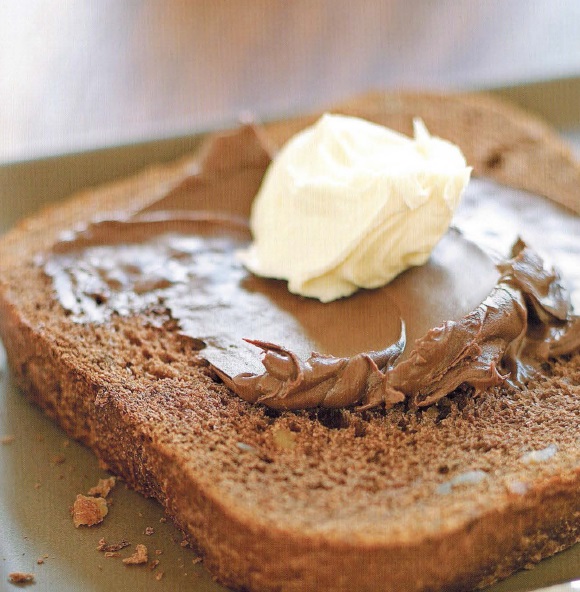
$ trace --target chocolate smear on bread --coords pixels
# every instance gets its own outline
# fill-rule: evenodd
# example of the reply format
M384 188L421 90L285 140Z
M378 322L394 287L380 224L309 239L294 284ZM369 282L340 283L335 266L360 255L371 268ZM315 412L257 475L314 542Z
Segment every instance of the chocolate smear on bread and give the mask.
M113 315L139 314L157 306L165 307L179 324L182 333L196 341L204 357L229 388L248 401L280 409L355 407L359 410L406 401L416 408L432 404L461 386L472 387L475 394L507 381L514 385L524 384L554 352L570 353L580 346L577 318L558 272L545 268L542 258L518 237L509 255L500 252L514 227L502 228L502 219L479 220L478 232L470 232L478 201L488 206L490 193L517 212L520 197L514 190L479 180L467 189L465 214L438 245L427 265L407 271L386 286L327 304L290 294L282 282L254 277L236 260L236 252L249 242L246 219L259 173L270 159L255 128L247 127L211 143L190 176L161 199L127 218L95 222L57 242L43 267L52 278L60 301L78 322L105 322ZM572 234L580 234L578 218L541 198L525 195L545 216L534 238L554 219ZM573 295L580 290L577 274L571 273ZM234 180L238 202L228 210Z

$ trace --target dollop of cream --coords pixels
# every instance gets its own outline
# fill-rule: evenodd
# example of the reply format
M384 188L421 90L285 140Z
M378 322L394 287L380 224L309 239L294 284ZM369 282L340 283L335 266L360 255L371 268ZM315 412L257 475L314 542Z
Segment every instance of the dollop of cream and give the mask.
M469 179L471 170L459 148L447 141L431 136L420 119L414 121L414 140L384 127L355 117L325 114L312 126L297 134L286 143L270 166L252 206L251 223L253 241L248 250L238 253L242 263L255 275L288 280L288 289L292 292L327 302L353 294L358 288L376 288L389 282L407 268L424 264L435 246L447 229Z

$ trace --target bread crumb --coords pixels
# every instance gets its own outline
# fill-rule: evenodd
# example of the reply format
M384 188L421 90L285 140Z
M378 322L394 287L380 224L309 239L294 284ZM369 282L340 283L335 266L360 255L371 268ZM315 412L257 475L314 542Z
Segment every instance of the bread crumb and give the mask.
M159 571L155 576L155 578L158 582L159 581L163 578L164 574L164 572L163 571Z
M41 484L40 482L36 482L34 485L34 488L37 490L41 488Z
M147 528L146 526L144 533L146 536L150 536L154 534L154 532L155 532L153 528L148 526Z
M273 435L273 439L276 446L280 448L289 450L293 449L296 445L296 437L294 433L287 429L280 428L274 431Z
M66 439L64 439L62 443L62 447L64 448L68 448L70 445L70 440Z
M117 558L121 556L119 552L108 551L106 552L105 553L105 557L108 558Z
M508 493L517 496L521 496L526 494L529 489L528 484L524 482L516 480L511 480L506 486Z
M165 523L167 522L167 518L163 517L161 518L160 518L159 522L161 523Z
M116 481L116 477L111 477L104 479L99 479L98 484L90 489L89 488L88 495L93 496L99 496L103 498L107 497L111 490L115 485Z
M38 558L36 562L39 566L40 565L44 564L45 560L42 558Z
M155 552L156 555L160 555L164 552L160 549L156 549Z
M533 450L521 456L521 461L526 464L536 464L548 461L558 452L558 446L555 444L551 444L544 449L538 450Z
M97 550L103 552L116 552L121 550L126 547L130 546L130 543L124 539L123 539L117 543L108 544L104 538L101 538L98 543Z
M57 454L59 455L53 455L51 459L51 464L58 465L62 464L66 461L66 457L61 454Z
M155 570L158 565L159 565L160 561L157 559L155 560L154 560L149 564L149 568L151 571Z
M196 565L202 561L202 557L196 557L192 559L192 564Z
M139 543L136 547L135 553L131 556L127 558L123 559L123 563L127 565L136 565L143 564L148 562L148 554L147 547Z
M237 442L236 445L239 449L245 452L257 453L255 452L257 452L256 448L244 442Z
M487 478L487 474L485 471L477 469L478 470L471 470L463 472L455 476L451 479L441 484L437 488L437 493L441 495L450 494L452 490L458 487L463 486L476 485Z
M15 435L9 434L11 435L7 435L0 437L0 444L4 445L8 445L13 443L16 439Z
M77 528L82 525L91 526L101 523L108 512L107 502L102 498L98 497L88 497L78 493L72 509L73 524Z
M184 548L188 546L188 541L184 539L180 542L180 546Z
M8 579L10 583L17 584L24 584L33 583L35 578L34 574L30 573L18 572L12 572L8 574Z

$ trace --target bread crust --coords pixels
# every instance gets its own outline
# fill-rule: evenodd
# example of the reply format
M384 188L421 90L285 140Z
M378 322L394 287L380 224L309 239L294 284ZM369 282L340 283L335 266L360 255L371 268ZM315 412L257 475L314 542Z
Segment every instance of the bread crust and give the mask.
M364 437L356 436L358 420L345 411L348 425L341 431L313 413L273 415L239 400L222 386L162 313L154 326L145 319L119 319L92 332L69 321L52 294L49 281L31 261L33 253L47 248L59 233L94 214L142 208L185 178L196 160L192 156L168 167L153 169L127 181L83 193L24 221L0 241L0 332L12 371L20 387L73 437L91 447L104 464L143 494L157 498L204 556L204 563L223 584L242 590L463 590L485 585L580 541L580 455L574 433L567 439L555 424L578 419L580 355L559 362L549 380L522 395L513 395L512 423L499 435L515 441L504 445L491 424L500 417L503 393L491 393L488 400L454 405L448 417L433 426L401 412L402 434L394 434L397 423L392 415L371 414ZM459 143L477 172L550 197L579 213L580 168L550 129L527 115L484 96L407 93L373 93L339 106L335 111L359 115L409 133L411 116L421 115L432 132ZM458 439L448 456L457 455L459 469L481 446L486 465L497 472L488 484L474 485L474 493L452 492L451 501L434 499L437 483L425 483L425 498L411 476L401 488L409 498L407 513L398 510L395 503L380 525L374 509L343 510L351 479L340 451L354 455L364 445L378 454L384 442L402 441L411 459L425 465L433 459L425 449L433 436ZM554 436L559 440L558 460L533 468L510 461L510 471L500 475L501 454L518 457L525 444L539 449ZM288 516L288 500L252 501L269 481L274 495L304 495L296 510L301 516ZM280 143L312 119L305 118L266 125L270 136ZM295 450L278 450L271 437L274 430L297 428L300 442ZM141 377L132 375L119 361L120 352L141 352ZM309 463L322 485L312 493L308 477L295 472ZM420 480L438 472L409 462L405 470ZM244 437L258 453L250 458L234 444ZM380 484L392 482L373 467L363 469ZM520 433L529 422L540 432L526 438ZM308 504L319 504L320 522L309 514ZM389 467L408 463L402 451L399 460L384 459ZM525 491L513 493L505 484L523 482ZM484 432L471 435L466 426L471 423ZM307 438L326 449L310 451ZM374 499L371 487L360 503ZM460 449L468 438L471 449ZM221 466L226 476L215 476ZM187 358L196 362L188 369Z

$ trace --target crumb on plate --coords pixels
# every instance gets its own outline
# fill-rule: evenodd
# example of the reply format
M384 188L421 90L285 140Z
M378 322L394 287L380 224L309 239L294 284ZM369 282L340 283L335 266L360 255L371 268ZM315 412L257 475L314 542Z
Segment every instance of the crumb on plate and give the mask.
M130 546L130 542L124 539L123 539L117 543L108 544L104 538L101 538L98 543L97 550L105 553L116 552L121 550L126 547Z
M12 572L8 574L8 579L10 583L17 584L26 584L33 583L35 578L34 574L30 573L20 572Z
M148 554L147 547L141 544L137 544L135 549L135 553L129 557L123 559L123 563L127 565L136 565L143 564L148 562Z
M74 526L78 528L80 525L91 526L101 523L108 512L107 502L102 498L98 497L90 497L78 494L72 508L72 514Z
M98 484L90 489L89 488L88 495L91 496L99 496L103 498L107 497L111 490L115 486L116 480L115 476L104 479L99 479Z

